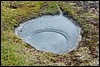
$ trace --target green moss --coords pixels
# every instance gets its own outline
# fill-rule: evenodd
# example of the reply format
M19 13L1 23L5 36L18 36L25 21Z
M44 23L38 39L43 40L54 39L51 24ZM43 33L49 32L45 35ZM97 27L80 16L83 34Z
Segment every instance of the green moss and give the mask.
M55 65L56 66L65 65L69 66L68 65L72 66L79 65L83 65L85 64L85 60L83 58L82 63L78 64L77 64L80 59L73 56L75 56L79 52L79 54L83 55L83 54L87 57L83 57L86 59L89 58L93 59L93 62L88 62L89 64L87 65L92 65L91 63L95 64L94 63L96 60L96 63L98 59L91 58L91 57L92 56L88 55L88 51L92 52L91 51L87 49L87 48L91 49L95 47L97 47L94 45L99 39L98 28L92 24L90 22L92 18L94 21L98 21L99 17L97 14L97 16L93 16L95 15L88 12L90 11L86 11L82 8L84 7L74 6L76 4L72 4L73 1L69 2L70 1L62 2L64 1L59 2L53 1L12 1L14 2L8 1L1 1L1 66L31 66L29 65L36 66L51 66ZM24 21L26 21L33 18L37 18L36 17L48 14L50 14L54 15L59 13L59 11L56 4L57 2L63 11L65 15L66 14L67 14L75 20L82 28L83 34L82 32L82 37L84 37L81 44L85 46L86 48L84 48L84 47L81 48L82 50L79 49L79 51L77 49L76 53L75 51L70 52L67 54L59 55L48 52L45 52L39 51L31 47L31 46L29 47L27 43L23 42L22 40L15 36L14 32L14 28L18 26L18 25ZM95 46L93 47L91 46ZM71 59L72 58L74 59Z

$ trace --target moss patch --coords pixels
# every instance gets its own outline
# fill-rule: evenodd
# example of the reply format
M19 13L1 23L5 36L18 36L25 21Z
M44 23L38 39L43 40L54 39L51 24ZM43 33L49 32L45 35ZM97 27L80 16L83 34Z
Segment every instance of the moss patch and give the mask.
M35 18L39 16L50 14L51 15L59 14L59 11L56 5L56 2L54 1L1 1L1 66L31 66L29 65L36 66L61 66L59 65L66 66L90 66L88 65L93 66L93 65L98 66L99 58L97 57L99 57L97 53L96 48L98 46L99 36L99 14L98 1L93 2L87 1L63 1L57 2L63 11L65 15L66 14L74 19L82 28L82 33L81 31L82 37L82 41L80 42L80 46L77 50L69 52L70 53L66 54L59 55L48 52L45 52L39 51L34 48L33 48L26 43L21 40L17 37L15 36L14 32L14 28L18 26L18 25L24 21L26 21L30 19ZM83 56L82 54L84 54L85 58L84 56L85 59L79 58ZM81 54L81 56L79 55L77 54ZM90 5L92 4L93 6ZM87 8L89 9L86 9ZM89 59L86 59L87 58Z

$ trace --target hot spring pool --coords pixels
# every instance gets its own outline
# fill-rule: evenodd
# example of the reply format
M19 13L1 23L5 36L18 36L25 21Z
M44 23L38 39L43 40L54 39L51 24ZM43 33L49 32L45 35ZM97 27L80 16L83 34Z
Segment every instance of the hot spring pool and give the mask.
M72 21L66 17L64 17L61 13L60 15L50 16L52 15L47 15L34 19L27 21L21 24L20 25L20 26L15 29L15 34L24 41L26 42L38 50L43 51L55 53L60 54L66 53L75 49L78 47L78 44L81 39L81 35L80 34L81 28Z

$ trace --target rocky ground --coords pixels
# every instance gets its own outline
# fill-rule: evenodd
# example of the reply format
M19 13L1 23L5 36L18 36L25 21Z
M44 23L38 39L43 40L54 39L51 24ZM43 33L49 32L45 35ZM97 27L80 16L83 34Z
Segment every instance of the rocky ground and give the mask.
M99 1L23 1L1 1L1 66L31 66L29 65L36 66L99 66ZM44 15L48 15L46 14L52 15L59 14L59 11L56 5L56 3L59 5L62 10L64 15L66 16L67 15L75 20L78 25L82 28L81 35L82 35L82 39L77 50L72 51L66 54L58 55L59 54L54 54L49 52L45 52L39 51L34 48L33 48L23 41L16 37L14 31L15 27L19 26L19 24L30 19L38 17Z

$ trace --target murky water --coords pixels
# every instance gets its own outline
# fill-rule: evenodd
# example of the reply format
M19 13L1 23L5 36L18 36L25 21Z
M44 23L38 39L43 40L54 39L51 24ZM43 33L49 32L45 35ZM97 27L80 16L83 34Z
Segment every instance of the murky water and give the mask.
M34 19L28 21L23 23L18 27L15 30L16 35L18 36L24 41L28 43L34 47L38 50L49 52L58 53L56 54L61 54L66 53L75 49L78 47L78 44L81 39L80 35L80 31L81 31L79 27L76 25L70 20L62 15L62 12L60 15L50 16L52 15L47 15Z

